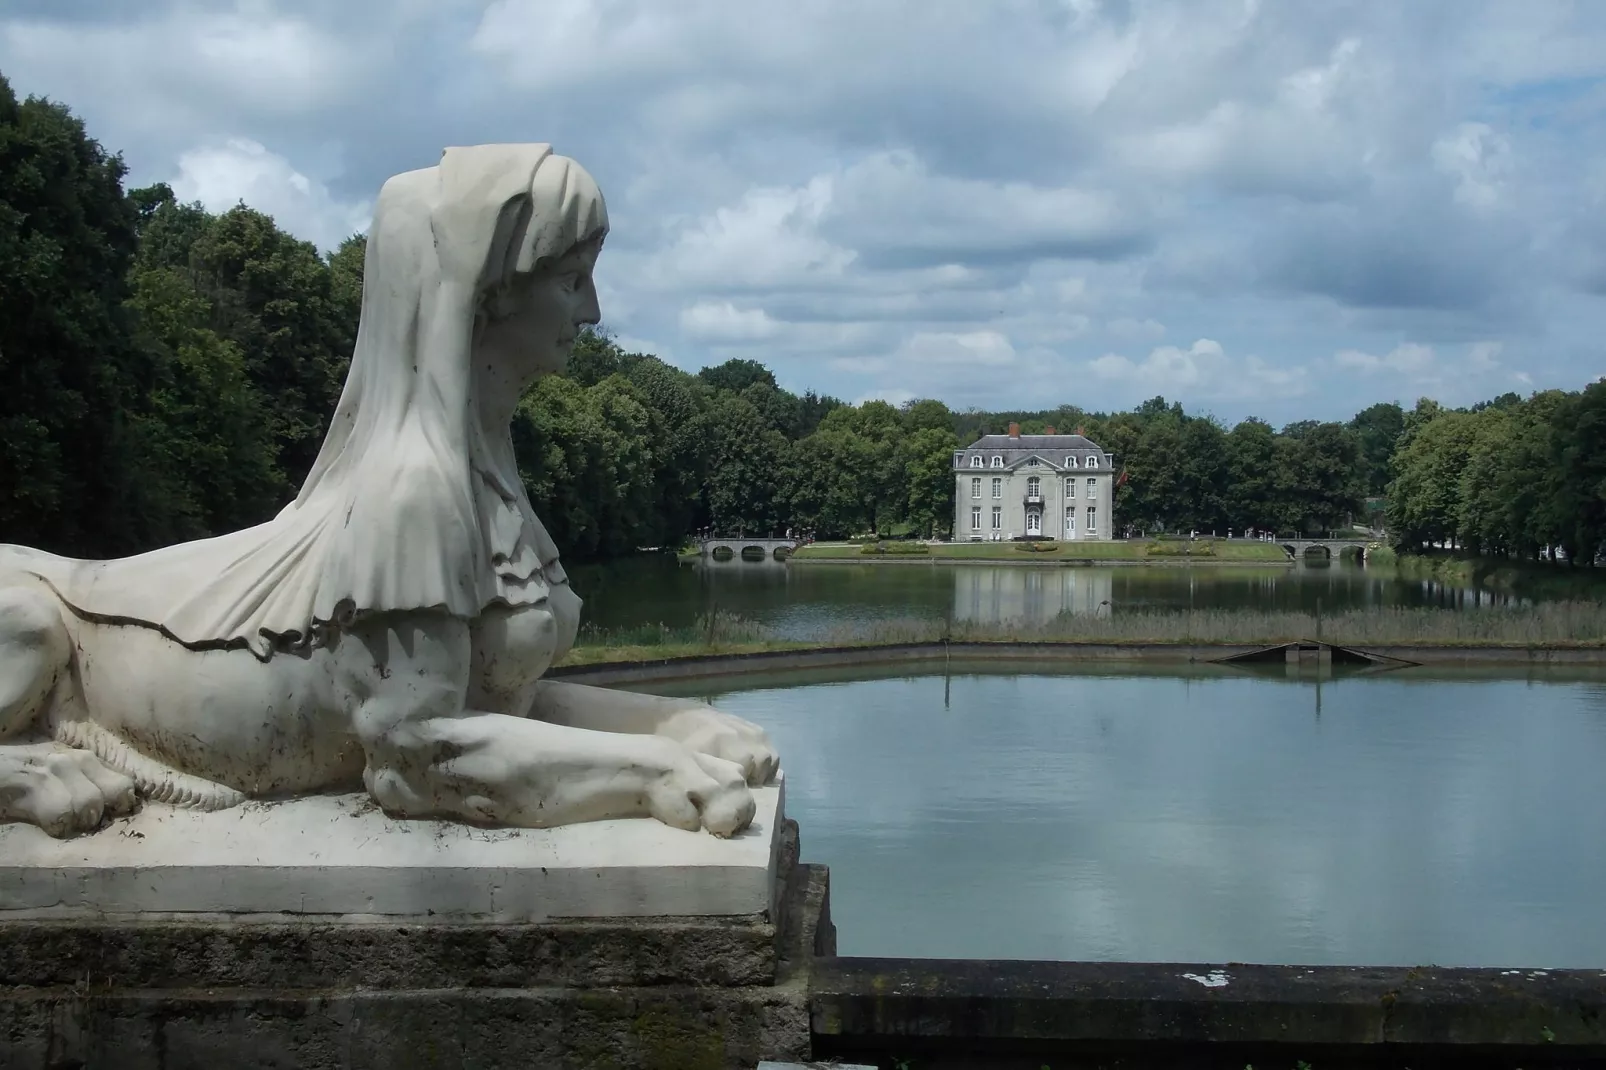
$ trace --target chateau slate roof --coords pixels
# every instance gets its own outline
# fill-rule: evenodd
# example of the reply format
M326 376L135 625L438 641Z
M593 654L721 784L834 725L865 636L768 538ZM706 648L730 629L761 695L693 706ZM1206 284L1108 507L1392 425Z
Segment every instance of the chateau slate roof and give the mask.
M1020 451L1046 453L1085 450L1104 451L1100 447L1082 435L1070 434L1042 435L1023 435L1012 437L1006 434L989 434L982 437L964 449L986 451Z

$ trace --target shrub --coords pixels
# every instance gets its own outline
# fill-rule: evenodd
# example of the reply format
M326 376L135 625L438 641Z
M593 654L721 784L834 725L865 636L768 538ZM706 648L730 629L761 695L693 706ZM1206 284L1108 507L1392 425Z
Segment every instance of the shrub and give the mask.
M1216 557L1216 548L1211 541L1201 540L1197 542L1185 541L1156 541L1149 544L1145 551L1146 556L1167 557Z
M923 543L903 542L889 542L881 541L864 545L860 550L860 554L873 555L911 556L930 555L929 547Z

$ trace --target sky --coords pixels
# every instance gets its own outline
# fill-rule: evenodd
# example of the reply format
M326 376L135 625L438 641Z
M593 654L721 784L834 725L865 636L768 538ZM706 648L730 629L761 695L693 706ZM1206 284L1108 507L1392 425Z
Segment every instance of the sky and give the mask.
M1606 3L1590 0L806 0L243 0L237 3L101 0L9 0L0 11L0 69L19 91L65 102L129 165L130 186L162 181L216 211L244 201L325 250L366 226L378 188L389 175L436 163L444 146L502 141L546 141L593 172L608 199L612 230L597 272L605 325L623 345L691 370L737 356L763 361L786 387L856 400L937 397L953 407L1127 409L1157 394L1225 420L1343 419L1377 400L1468 404L1506 392L1582 387L1606 370Z

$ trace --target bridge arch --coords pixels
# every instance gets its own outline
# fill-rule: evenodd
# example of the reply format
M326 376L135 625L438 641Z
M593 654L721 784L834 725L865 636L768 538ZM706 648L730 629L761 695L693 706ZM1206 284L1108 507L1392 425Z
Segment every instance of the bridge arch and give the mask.
M1364 562L1369 554L1369 549L1372 544L1369 540L1338 538L1315 538L1313 539L1296 539L1279 541L1282 547L1291 559L1321 558L1329 560L1345 555L1354 554Z
M736 561L756 563L775 562L784 562L798 546L798 540L794 538L774 538L743 536L709 537L699 540L700 556L721 563Z

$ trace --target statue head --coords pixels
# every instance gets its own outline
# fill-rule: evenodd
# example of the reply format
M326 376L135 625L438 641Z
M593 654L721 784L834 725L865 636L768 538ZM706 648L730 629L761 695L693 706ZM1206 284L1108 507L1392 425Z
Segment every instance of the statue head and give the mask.
M363 613L428 608L471 619L492 604L525 604L545 598L557 552L529 505L508 428L522 390L536 375L561 369L579 329L600 317L591 272L609 225L603 198L589 173L545 144L506 144L447 149L437 165L393 176L381 189L366 244L361 320L345 385L319 455L294 501L271 521L231 536L172 548L156 563L143 556L129 583L98 575L94 601L112 615L159 625L186 644L245 644L262 658Z
M526 195L513 199L508 226L498 228L488 260L490 265L475 306L474 357L477 373L516 394L535 376L561 371L580 329L600 322L600 308L592 274L608 228L605 202L594 180L578 163L566 157L547 154L537 164Z

